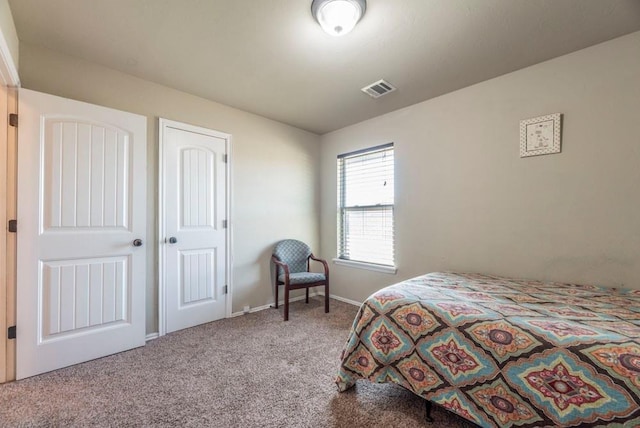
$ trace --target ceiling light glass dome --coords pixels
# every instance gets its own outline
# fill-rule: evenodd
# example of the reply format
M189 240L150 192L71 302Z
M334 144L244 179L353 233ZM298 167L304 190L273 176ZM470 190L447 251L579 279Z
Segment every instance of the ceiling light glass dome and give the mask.
M352 31L355 26L364 14L366 7L366 0L313 0L311 7L312 13L325 32L333 36L342 36Z

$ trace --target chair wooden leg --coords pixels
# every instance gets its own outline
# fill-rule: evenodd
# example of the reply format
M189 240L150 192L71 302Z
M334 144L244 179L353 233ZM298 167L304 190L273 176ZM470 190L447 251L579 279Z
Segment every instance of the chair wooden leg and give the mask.
M285 283L285 287L284 308L284 321L288 321L289 315L289 289L287 285Z
M325 313L329 313L329 284L328 281L325 285Z
M279 286L277 282L276 281L275 288L275 308L278 309L278 302L279 298L278 293Z
M306 290L306 296L305 303L308 304L309 302L309 289L308 287L304 290Z

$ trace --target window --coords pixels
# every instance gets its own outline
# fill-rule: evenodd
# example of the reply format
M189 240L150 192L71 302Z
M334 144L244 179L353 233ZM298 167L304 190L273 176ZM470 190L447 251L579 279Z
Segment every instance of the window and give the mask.
M338 156L338 259L388 266L394 266L394 154L393 143L383 145Z

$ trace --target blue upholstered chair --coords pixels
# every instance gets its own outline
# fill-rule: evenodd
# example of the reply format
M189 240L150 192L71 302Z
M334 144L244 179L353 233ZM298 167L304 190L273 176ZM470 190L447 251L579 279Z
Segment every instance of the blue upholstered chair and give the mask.
M309 287L325 286L325 313L329 313L329 271L327 261L315 257L312 253L310 247L301 241L290 239L280 241L275 245L272 256L272 260L275 264L275 307L278 308L278 289L280 285L284 285L284 321L288 321L289 301L289 294L290 290L306 288L306 303L309 303ZM309 272L309 266L311 260L317 261L323 264L324 268L324 273Z

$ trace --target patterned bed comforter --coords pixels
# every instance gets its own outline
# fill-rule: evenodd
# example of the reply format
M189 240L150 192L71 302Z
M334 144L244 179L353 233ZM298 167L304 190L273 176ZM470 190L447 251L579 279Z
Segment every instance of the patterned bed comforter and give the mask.
M341 391L351 388L357 379L395 383L483 427L540 427L551 426L574 427L640 427L640 292L571 284L516 280L472 274L433 273L402 282L376 292L364 302L357 315L343 353L336 383Z

